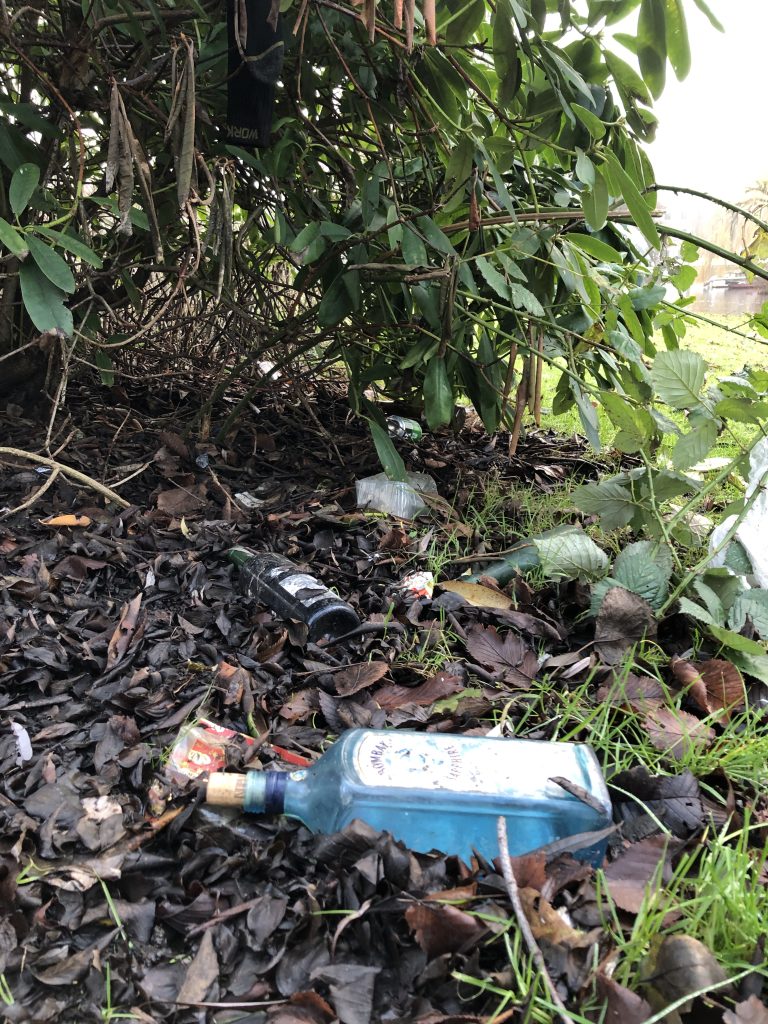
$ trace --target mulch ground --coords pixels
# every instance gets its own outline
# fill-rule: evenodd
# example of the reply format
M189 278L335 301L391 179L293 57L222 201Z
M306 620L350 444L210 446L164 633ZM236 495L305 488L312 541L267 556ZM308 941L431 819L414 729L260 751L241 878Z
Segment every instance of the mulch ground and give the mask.
M480 543L464 525L461 512L489 475L547 490L571 476L594 477L600 468L580 441L533 430L510 460L503 435L493 441L471 427L399 446L410 469L432 473L443 500L419 529L355 509L354 478L379 471L366 431L330 389L315 395L312 418L290 392L265 394L224 444L196 441L188 394L155 400L153 408L119 390L100 398L72 383L65 417L48 446L60 462L120 491L130 508L107 507L100 494L63 473L27 508L15 512L47 482L46 468L14 455L0 461L0 821L0 973L5 978L0 1016L9 1021L99 1021L130 1013L135 1020L367 1024L372 1021L469 1022L523 1018L505 939L513 913L498 863L413 853L361 823L335 836L314 836L296 822L252 819L206 807L199 784L168 775L168 756L180 731L201 716L258 739L255 746L236 739L227 750L228 766L294 767L316 758L331 737L352 726L399 727L482 733L504 707L512 726L521 715L542 644L563 670L576 663L594 628L579 618L589 599L577 584L543 586L535 592L518 579L515 610L476 608L447 592L414 601L397 592L397 580L422 564L428 544L456 536L466 551ZM642 1021L648 1004L595 969L611 949L599 916L592 869L563 854L526 858L515 867L519 885L550 931L537 933L561 998ZM310 644L301 623L286 623L241 594L225 552L235 543L282 552L344 595L369 629L341 644ZM2 417L2 445L42 453L47 426L10 404ZM690 817L671 822L681 842L703 826L705 807L694 779L672 796ZM491 628L509 636L504 663L472 659L472 637ZM657 841L646 819L631 838L636 846ZM513 541L516 509L509 504L509 534L493 539L499 550ZM653 786L659 781L627 778L621 787ZM544 722L530 734L546 740L552 729ZM80 525L57 525L56 517L74 515ZM628 841L612 836L614 855ZM243 510L242 491L257 507ZM568 907L568 924L554 910Z

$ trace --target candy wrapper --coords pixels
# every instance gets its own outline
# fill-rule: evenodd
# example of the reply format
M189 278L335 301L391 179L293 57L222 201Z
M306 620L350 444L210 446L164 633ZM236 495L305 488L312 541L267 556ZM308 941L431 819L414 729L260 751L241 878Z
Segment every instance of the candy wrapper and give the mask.
M426 571L419 571L408 574L401 580L398 586L398 591L405 596L413 598L424 598L431 599L434 587L434 577L433 573Z
M254 739L246 734L218 725L206 719L199 719L193 727L182 730L172 748L165 770L167 776L175 782L182 783L189 779L193 779L205 772L223 771L226 767L226 749L235 739L247 748L254 745Z

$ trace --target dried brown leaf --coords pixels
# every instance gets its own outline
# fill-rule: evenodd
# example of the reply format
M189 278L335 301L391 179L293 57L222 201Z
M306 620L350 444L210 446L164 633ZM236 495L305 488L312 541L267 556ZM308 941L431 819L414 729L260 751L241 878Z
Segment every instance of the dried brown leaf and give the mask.
M127 652L129 648L137 629L142 600L141 592L123 606L118 624L109 642L107 654L106 669L110 669L120 662Z
M626 707L644 711L648 710L663 703L666 697L664 689L656 678L649 676L630 673L615 674L612 680L606 685L601 686L598 690L597 696L599 700L610 703L615 706Z
M524 887L519 890L520 899L532 932L537 941L545 940L554 944L560 944L574 948L581 945L587 933L572 928L549 902L543 898L537 890L529 887Z
M615 981L601 971L596 976L598 998L603 1000L606 1010L603 1020L604 1024L643 1024L652 1016L652 1009L646 1000Z
M461 691L464 681L463 677L444 672L438 672L419 686L410 688L393 684L387 684L378 689L373 695L380 707L387 711L391 711L408 704L414 704L421 707L428 707L437 701Z
M692 749L701 749L713 741L715 735L712 729L694 716L686 712L658 706L647 713L644 725L655 748L674 758L681 759Z
M488 932L486 926L476 918L455 907L447 905L438 905L414 904L405 911L405 918L418 943L430 959L446 953L453 953L470 949Z
M708 661L696 663L673 657L671 664L673 672L678 681L687 689L689 697L704 714L724 712L723 717L729 718L732 710L744 704L745 698L745 690L743 678L737 667L726 659L712 659Z
M183 982L176 998L179 1003L194 1003L204 999L209 989L219 975L219 965L213 939L214 931L210 929L204 932L198 950L188 968Z
M643 638L656 636L657 624L653 611L650 606L644 599L618 585L608 590L600 607L595 626L595 647L603 661L610 665L618 663L630 647Z
M664 1006L697 992L705 990L725 980L726 973L706 946L698 940L688 935L672 935L664 938L645 963L644 980L652 991L659 996ZM690 1006L690 1002L680 1007L679 1012L687 1013Z
M607 888L615 904L627 912L637 914L651 885L656 888L671 878L670 853L670 842L667 836L653 836L633 844L619 857L604 869Z
M376 662L372 661L351 665L334 675L334 683L337 693L341 696L349 696L378 682L389 670L389 663L381 661Z
M760 1001L757 996L753 995L746 1000L736 1004L733 1011L727 1009L723 1015L723 1024L768 1024L768 1009L765 1004Z
M467 650L471 657L482 665L503 674L505 681L520 687L527 688L536 674L538 663L535 655L522 638L510 631L501 637L495 627L476 627L468 633L466 644Z

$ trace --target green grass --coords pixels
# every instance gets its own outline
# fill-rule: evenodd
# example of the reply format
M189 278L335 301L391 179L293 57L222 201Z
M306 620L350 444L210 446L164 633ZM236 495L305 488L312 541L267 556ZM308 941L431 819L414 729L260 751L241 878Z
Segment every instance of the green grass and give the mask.
M748 333L744 317L732 316L711 317L715 324L700 320L687 325L685 337L681 341L681 347L688 348L702 356L711 365L706 381L707 385L716 384L719 378L739 371L746 365L762 367L768 365L768 345L758 340L744 337L734 331ZM564 434L585 433L575 407L559 417L551 414L551 401L561 371L547 364L543 376L543 399L544 425L555 429ZM744 443L754 430L743 424L734 423L731 428L734 436L724 433L713 451L712 455L733 455L736 451L736 441ZM598 407L601 441L606 445L610 444L615 432L605 413ZM660 351L665 347L660 334L655 341ZM671 415L672 419L682 425L684 417Z

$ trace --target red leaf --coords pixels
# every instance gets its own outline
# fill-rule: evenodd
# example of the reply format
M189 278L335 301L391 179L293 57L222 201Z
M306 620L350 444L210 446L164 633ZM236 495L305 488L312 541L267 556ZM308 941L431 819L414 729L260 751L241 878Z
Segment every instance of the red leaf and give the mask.
M479 627L471 630L467 637L466 644L467 650L471 657L482 665L502 674L507 682L525 688L529 686L537 671L538 662L534 653L520 637L510 631L501 637L494 626L485 628Z

